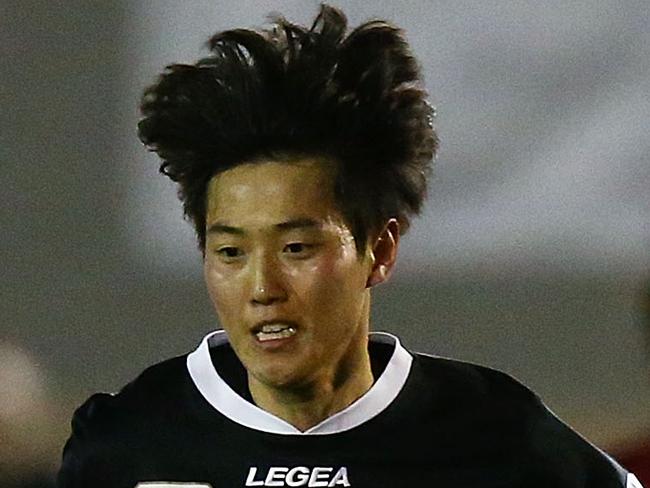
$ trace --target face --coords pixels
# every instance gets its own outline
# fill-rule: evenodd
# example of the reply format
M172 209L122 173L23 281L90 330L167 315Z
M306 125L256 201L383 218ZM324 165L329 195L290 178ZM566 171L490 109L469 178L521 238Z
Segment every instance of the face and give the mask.
M316 160L300 160L289 162L272 161L241 165L217 175L209 183L207 195L206 243L204 271L208 291L220 321L236 353L254 380L273 388L302 387L321 380L331 381L351 370L366 350L369 314L369 278L372 273L374 257L370 250L358 257L354 239L335 203L333 190L334 176L331 164Z

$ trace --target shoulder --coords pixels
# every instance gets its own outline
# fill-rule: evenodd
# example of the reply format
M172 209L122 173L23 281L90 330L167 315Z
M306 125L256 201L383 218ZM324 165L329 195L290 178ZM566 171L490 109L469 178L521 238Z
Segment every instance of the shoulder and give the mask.
M98 393L91 396L75 411L72 421L73 434L78 431L92 428L96 429L118 420L124 420L134 416L160 414L182 399L183 390L190 384L186 366L186 354L163 361L147 368L131 382L126 385L117 393Z
M449 428L460 433L470 442L474 442L476 435L482 434L481 441L487 445L491 442L508 443L512 445L522 445L534 429L534 424L547 415L547 411L538 395L511 375L499 370L459 360L417 353L413 353L414 359L407 387L412 399L417 401L422 409L422 416L430 412L432 421L443 418L450 421Z
M97 393L88 398L75 412L73 418L73 428L77 426L100 425L117 417L132 415L143 413L147 415L160 412L179 400L180 395L189 383L186 365L187 356L183 355L166 360L151 366L146 369L117 393Z
M74 412L71 423L71 435L64 448L62 462L58 477L58 486L67 488L84 486L88 479L109 479L112 474L113 466L128 465L129 456L142 447L143 439L148 438L150 426L165 417L172 417L183 397L189 389L185 364L186 356L179 356L149 367L116 394L98 393L91 396Z
M561 487L582 486L586 488L623 487L628 473L611 457L584 438L552 412L537 394L512 375L489 367L452 359L414 353L413 373L420 392L424 392L443 414L457 420L460 429L481 433L482 439L487 438L485 445L495 449L503 449L505 445L515 454L522 473L530 486L554 486Z
M473 363L443 357L418 353L412 353L414 357L413 366L413 381L418 384L420 389L435 397L436 401L453 405L471 406L480 405L484 408L490 406L508 410L516 409L523 413L527 411L538 410L542 403L538 395L514 377L502 371Z

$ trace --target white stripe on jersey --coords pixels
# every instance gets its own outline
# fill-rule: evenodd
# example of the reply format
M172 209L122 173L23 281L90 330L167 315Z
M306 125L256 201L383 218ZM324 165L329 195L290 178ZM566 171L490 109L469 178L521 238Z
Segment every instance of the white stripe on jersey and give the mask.
M186 365L193 382L201 394L214 408L233 421L250 428L274 434L293 435L323 435L344 432L364 423L384 411L395 399L401 391L409 375L413 358L409 352L401 345L398 338L390 334L381 332L373 332L368 336L371 342L390 344L394 346L392 355L382 374L365 394L343 410L334 414L306 431L302 432L284 420L254 405L237 394L219 374L214 367L210 354L210 347L219 347L228 343L226 331L218 330L208 334L202 341L198 348L187 356Z
M629 473L627 477L627 481L626 488L644 488L634 474Z

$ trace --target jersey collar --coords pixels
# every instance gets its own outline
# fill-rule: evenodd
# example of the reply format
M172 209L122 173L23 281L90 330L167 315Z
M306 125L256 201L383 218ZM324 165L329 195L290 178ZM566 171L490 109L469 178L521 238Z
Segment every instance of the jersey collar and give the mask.
M238 424L257 430L275 434L296 435L318 435L339 433L356 427L376 416L388 407L398 395L405 383L411 368L412 356L400 343L397 337L387 333L379 332L370 333L369 341L390 344L394 346L393 354L382 374L365 394L345 409L329 417L306 431L302 432L289 423L249 402L237 394L217 372L211 360L210 348L228 343L228 339L224 330L217 330L205 336L198 348L187 356L187 368L196 387L202 395L216 410Z

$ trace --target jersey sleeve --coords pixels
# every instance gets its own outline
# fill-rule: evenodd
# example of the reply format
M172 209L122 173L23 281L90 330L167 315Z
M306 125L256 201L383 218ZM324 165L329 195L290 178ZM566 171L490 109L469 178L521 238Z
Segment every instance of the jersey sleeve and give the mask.
M547 407L539 395L510 375L499 371L479 368L487 379L485 388L496 401L493 411L510 410L517 424L521 437L520 468L524 483L527 488L640 488L640 483L612 457L586 439L558 417Z
M185 359L183 355L150 367L115 394L99 393L91 396L72 416L71 435L64 447L61 465L57 477L57 488L133 488L142 479L157 479L156 475L167 468L169 459L174 459L176 444L172 438L178 415L184 408L178 404L182 401L186 378ZM160 449L161 439L166 445L166 457L162 456Z
M549 486L557 486L593 488L643 488L635 477L629 473L613 458L605 452L587 440L560 419L539 400L538 405L538 413L531 425L530 435L533 458L532 469L537 472L535 478L543 479L548 476Z
M112 396L104 393L93 395L80 407L74 413L71 424L71 435L64 447L61 466L57 478L57 488L83 488L88 487L101 488L111 486L111 473L110 467L115 456L102 434L108 424L109 413Z

